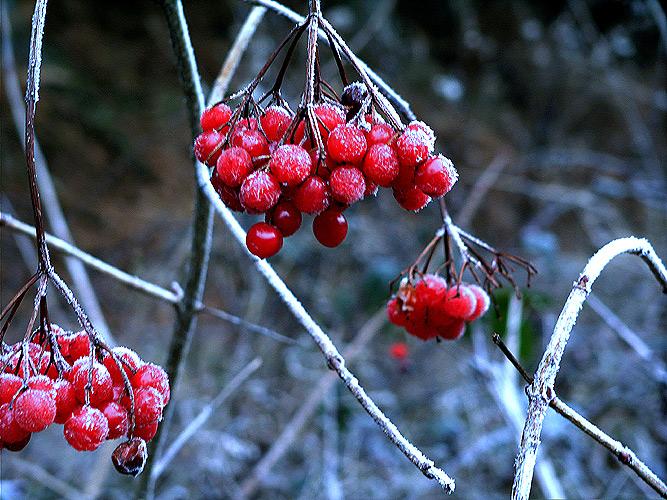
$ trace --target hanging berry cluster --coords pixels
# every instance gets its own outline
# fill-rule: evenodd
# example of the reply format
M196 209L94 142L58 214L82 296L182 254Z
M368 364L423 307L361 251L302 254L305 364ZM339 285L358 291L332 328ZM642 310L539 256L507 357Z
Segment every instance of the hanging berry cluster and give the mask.
M345 43L319 13L312 14L293 30L272 55L255 79L239 93L205 110L201 116L202 133L195 140L194 149L197 159L212 168L211 183L226 206L235 211L264 215L264 221L254 224L248 231L246 243L250 252L263 259L280 252L284 238L292 235L301 227L303 214L314 215L312 229L315 237L323 246L336 247L344 241L349 226L344 211L360 200L375 195L380 187L391 188L399 205L409 211L420 211L434 198L443 197L453 186L459 176L450 160L434 152L435 134L424 122L414 121L405 126L389 102L372 84ZM305 88L299 106L294 112L280 94L280 88L291 56L300 37L308 29L308 62ZM317 38L318 27L325 32L338 67L343 89L340 98L320 74ZM256 102L253 93L284 46L289 47L275 84ZM363 81L348 83L341 57L342 50ZM233 109L226 103L240 97L240 103Z
M144 361L131 349L118 347L97 355L91 354L89 335L84 331L72 333L52 324L50 334L57 347L54 352L47 336L36 331L32 341L26 344L22 342L8 346L2 360L2 371L0 375L0 446L11 451L19 451L27 445L33 433L39 433L53 424L63 424L64 438L70 446L79 451L94 451L106 440L114 440L126 437L131 438L120 444L112 456L115 467L122 473L135 475L142 471L146 456L146 442L155 436L164 408L170 397L168 377L161 367Z

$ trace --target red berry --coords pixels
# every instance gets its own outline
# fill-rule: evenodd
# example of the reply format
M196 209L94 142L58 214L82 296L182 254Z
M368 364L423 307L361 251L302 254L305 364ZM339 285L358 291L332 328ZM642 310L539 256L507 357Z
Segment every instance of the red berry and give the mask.
M486 313L490 306L490 297L484 289L477 285L473 284L468 285L468 289L475 295L476 301L476 305L475 309L472 314L465 318L466 321L471 322L477 319Z
M42 353L39 364L38 371L39 373L44 375L51 379L55 379L58 375L58 371L55 364L51 358L51 352L46 351Z
M160 393L166 406L170 399L170 392L169 379L167 373L159 366L151 363L147 363L139 368L131 380L132 387L136 388L147 387L152 387Z
M56 392L54 385L54 381L45 375L37 375L31 377L27 379L27 384L30 389L36 390L45 391L51 395L55 398Z
M301 183L310 175L312 168L311 158L308 152L300 146L291 144L285 144L275 150L269 163L270 170L277 180L290 186L295 186Z
M464 319L472 315L476 309L476 299L475 294L464 284L452 287L447 290L446 299L443 305L445 314L457 319Z
M232 134L231 141L231 145L241 147L247 151L253 159L260 156L269 155L269 148L267 140L261 132L255 129L237 129Z
M424 133L412 130L407 130L396 139L395 147L399 161L402 165L414 167L426 159L432 150L432 146Z
M402 311L402 306L398 299L395 297L388 301L386 308L387 310L387 315L390 322L398 326L405 326L408 320L406 314Z
M274 176L267 172L261 171L255 171L246 178L241 185L240 198L242 205L247 209L257 212L265 212L271 208L277 203L281 193L281 188Z
M92 451L98 448L106 438L109 430L107 419L99 409L88 406L84 406L75 411L71 417L66 422L64 426L64 435L67 442L75 449L79 451Z
M249 153L244 149L240 147L232 147L222 151L216 163L216 171L220 180L226 185L234 188L240 186L244 179L252 172L253 168L252 159Z
M326 183L319 176L311 176L305 180L303 184L295 191L293 200L298 210L308 214L317 214L328 208L330 201L330 190Z
M90 373L90 364L88 359L82 359L74 365L73 370L72 383L77 398L81 403L85 403L86 387L90 379L91 384L89 395L89 403L97 408L113 398L113 384L111 376L106 367L99 362L95 361L92 366L92 373Z
M262 129L269 140L275 142L280 141L287 130L292 119L292 117L288 110L282 107L276 106L272 106L266 109L265 114L260 117L260 122Z
M332 171L329 180L329 184L331 192L333 198L340 202L348 205L356 202L363 198L365 191L365 180L363 174L358 168L349 165L339 167Z
M144 425L161 420L164 406L162 396L157 390L152 387L143 387L136 390L134 394L134 412L137 425Z
M30 436L29 432L25 430L16 422L14 410L11 409L9 403L6 403L0 406L0 440L6 445L23 441Z
M117 357L124 371L130 379L136 371L143 363L137 353L126 347L120 346L112 349L113 354ZM123 384L124 382L121 372L115 360L110 354L104 357L103 363L109 372L110 373L113 384Z
M56 413L56 403L54 397L51 393L41 390L28 389L24 392L15 400L13 410L16 423L25 430L32 433L36 432L40 432L47 428L54 421Z
M112 455L112 462L117 471L125 475L129 475L135 477L143 471L148 456L146 444L145 440L139 437L135 437L118 445Z
M434 147L436 138L434 132L431 127L422 121L414 121L407 125L407 130L410 131L418 132L424 135L425 138L432 149Z
M417 167L415 174L415 183L417 187L429 196L436 198L442 196L451 190L459 175L450 160L441 155L437 156L429 159L425 162Z
M465 330L465 321L460 319L454 318L448 318L448 321L440 325L436 328L437 336L447 340L456 340L464 334Z
M367 179L366 178L365 185L366 183L364 194L364 198L366 198L372 196L376 196L379 189L379 186L371 181Z
M283 201L278 203L266 217L266 222L276 227L282 234L284 238L292 235L300 228L302 221L302 217L301 213L291 201Z
M5 374L0 374L0 405L10 402L18 391L23 385L21 378L16 375L8 373L3 373Z
M394 131L392 127L385 123L374 123L371 127L370 131L366 135L367 141L369 148L375 144L388 144L393 136L394 135Z
M66 336L63 340L66 344L66 348L67 354L66 359L71 363L73 363L80 358L90 354L90 343L88 335L85 331L80 331Z
M158 422L157 421L144 425L137 425L134 430L133 436L136 437L141 438L147 442L151 441L157 432L158 426Z
M214 130L210 130L198 135L194 144L194 152L197 160L211 167L215 166L221 150L218 146L224 141L225 135Z
M409 350L408 345L404 342L394 342L390 347L390 354L394 359L401 360L405 360L409 354Z
M203 131L208 131L215 129L221 130L231 118L232 112L231 108L223 102L206 109L202 114L200 118L200 123ZM229 127L225 127L224 131Z
M7 450L12 452L16 452L20 451L25 448L30 441L31 437L31 434L28 434L25 438L19 441L11 443L2 443ZM0 450L2 449L0 446Z
M316 116L319 127L319 131L324 144L326 144L330 133L333 130L339 125L345 123L345 113L342 108L333 105L328 103L318 105L313 109ZM294 137L294 143L300 143L304 136L305 126L305 122L301 121L296 130ZM308 148L312 146L312 141L308 140Z
M367 179L383 187L389 187L399 175L399 162L393 148L385 144L375 144L370 146L363 162L363 171Z
M317 240L324 246L332 248L341 244L344 240L347 234L348 228L348 224L346 219L339 209L332 208L323 212L316 216L313 222L313 232Z
M117 402L110 402L100 408L108 422L108 433L106 439L111 440L119 438L127 434L129 426L129 418L127 410Z
M367 148L367 144L365 136L362 130L354 126L346 124L340 124L331 133L327 141L327 149L328 153L334 161L341 163L347 163L358 164L362 161Z
M424 208L431 200L431 198L414 185L406 190L393 189L393 193L394 197L401 207L409 211L414 211L416 212Z
M239 190L229 187L222 182L217 174L216 168L214 169L211 178L211 184L222 201L227 207L234 211L241 212L246 212L240 201L239 194Z
M258 222L249 228L246 238L246 245L249 251L261 259L270 257L278 253L282 247L283 243L283 236L279 229L272 225L264 222Z
M64 379L59 379L54 382L54 386L56 391L55 404L56 402L56 413L54 421L59 424L64 424L71 415L78 405L74 388L70 382Z

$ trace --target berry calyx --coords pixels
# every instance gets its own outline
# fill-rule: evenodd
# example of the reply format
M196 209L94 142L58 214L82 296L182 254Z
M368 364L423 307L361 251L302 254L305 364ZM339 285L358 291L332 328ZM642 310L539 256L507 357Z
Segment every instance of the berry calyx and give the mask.
M340 210L336 208L331 208L319 214L313 221L313 232L317 240L324 246L332 248L341 244L344 240L347 234L348 228L347 220Z
M279 229L265 222L260 222L252 225L246 236L246 245L249 251L254 255L262 259L270 257L278 253L282 247L283 241L283 236Z

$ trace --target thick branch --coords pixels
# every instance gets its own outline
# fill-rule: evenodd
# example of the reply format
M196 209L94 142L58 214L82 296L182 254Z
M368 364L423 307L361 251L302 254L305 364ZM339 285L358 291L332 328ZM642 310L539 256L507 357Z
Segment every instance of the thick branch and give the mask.
M579 313L594 282L608 263L616 256L625 253L638 255L645 261L665 291L667 291L667 270L647 240L629 237L615 240L602 247L589 261L573 288L559 316L551 338L536 372L533 383L528 387L529 403L528 413L523 431L520 448L516 461L516 467L512 495L513 499L528 499L537 455L543 423L549 403L554 397L554 382L560 366L560 362L571 331L576 322Z

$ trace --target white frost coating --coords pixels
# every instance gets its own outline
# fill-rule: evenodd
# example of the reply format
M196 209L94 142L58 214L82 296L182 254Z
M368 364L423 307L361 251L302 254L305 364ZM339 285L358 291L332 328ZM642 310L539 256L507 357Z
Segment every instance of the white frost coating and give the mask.
M382 412L365 392L354 375L346 368L345 361L327 335L312 318L291 291L267 262L256 257L248 251L245 244L246 234L231 212L219 198L209 180L209 170L202 164L197 162L196 167L199 187L204 193L248 256L252 259L256 268L274 289L296 318L308 332L324 355L330 368L334 369L360 403L387 436L426 477L436 480L447 493L452 493L455 488L454 480L440 469L417 448L404 437L397 428Z
M515 463L516 467L512 492L512 499L528 500L529 496L537 452L539 446L542 426L550 401L556 396L553 389L555 378L558 372L562 356L573 326L594 282L608 263L616 256L625 253L638 255L645 261L665 292L667 292L667 270L647 240L634 237L628 237L615 240L607 244L592 256L571 291L555 325L554 331L534 377L534 381L528 388L530 402L521 440L521 446Z

